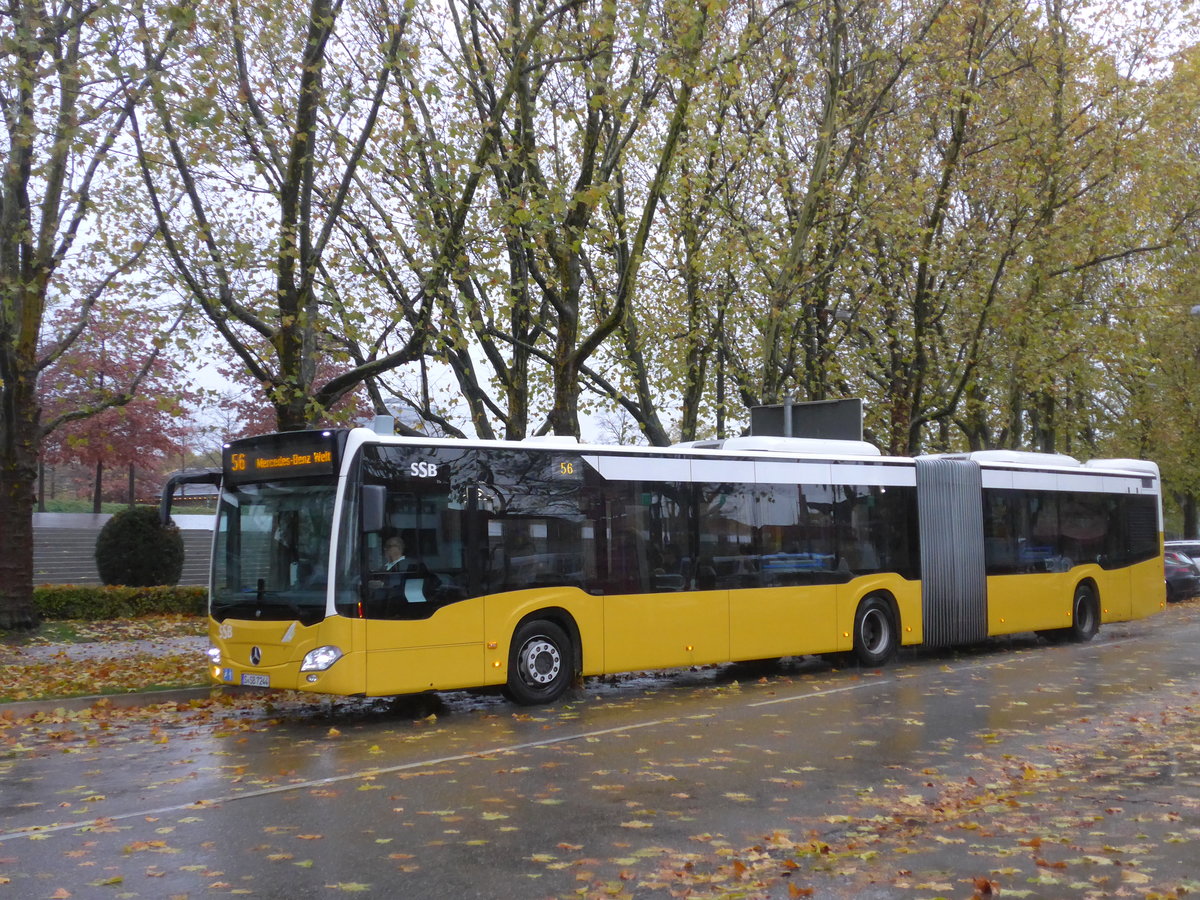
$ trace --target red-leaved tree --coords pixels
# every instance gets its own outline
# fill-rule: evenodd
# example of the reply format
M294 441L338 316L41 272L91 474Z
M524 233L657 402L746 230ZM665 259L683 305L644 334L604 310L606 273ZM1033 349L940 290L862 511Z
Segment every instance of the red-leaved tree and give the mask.
M93 324L42 378L38 386L46 430L41 461L50 465L73 464L88 468L93 474L93 510L98 513L104 493L103 474L106 469L122 469L132 473L154 474L155 478L144 482L149 490L168 456L176 452L186 433L185 405L193 399L180 366L163 353L161 325L143 315L129 316L103 305ZM114 394L124 392L132 384L140 384L137 393L122 406L107 405ZM68 327L69 320L57 320L55 326Z

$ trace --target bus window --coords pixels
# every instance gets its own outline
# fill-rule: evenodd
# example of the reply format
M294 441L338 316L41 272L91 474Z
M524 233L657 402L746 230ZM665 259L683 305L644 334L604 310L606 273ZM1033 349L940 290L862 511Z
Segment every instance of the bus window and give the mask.
M310 623L324 618L328 575L329 543L333 519L334 485L326 479L293 480L286 483L270 482L245 483L228 488L221 497L214 554L215 574L212 597L212 616L219 621L229 617L264 619L298 619Z
M762 576L764 586L777 586L824 583L849 579L849 571L838 571L837 534L834 519L836 488L829 485L773 485L760 488L757 509L762 538Z
M760 583L760 547L755 521L756 488L746 485L718 484L699 484L697 488L698 522L698 555L694 575L695 588L701 589L757 587Z
M1126 530L1126 540L1125 545L1128 549L1122 564L1131 564L1145 561L1153 558L1159 553L1159 543L1157 505L1155 497L1144 495L1120 495L1121 512Z
M480 481L499 501L479 510L487 525L487 546L481 590L490 593L538 587L564 586L584 588L596 580L596 526L585 514L586 496L583 489L586 466L574 455L518 450L490 451L478 474Z
M1111 494L1106 497L1108 520L1107 544L1102 563L1106 568L1130 565L1155 557L1158 551L1157 508L1153 497L1141 495L1127 495Z
M469 495L475 469L472 451L443 448L370 445L364 448L361 464L363 485L381 485L386 489L382 530L366 532L362 537L358 562L363 613L368 618L428 618L440 606L469 597L469 580L466 567L467 539L464 499Z
M643 484L642 501L646 506L648 517L648 539L646 558L650 590L654 592L671 592L684 590L686 577L685 562L690 555L689 511L693 502L689 485L671 483Z
M630 481L607 483L599 491L599 501L605 510L607 531L601 563L603 574L597 587L605 593L616 594L673 592L688 589L692 578L692 542L689 525L692 502L690 486L671 482L650 482Z
M894 570L906 578L916 578L918 565L916 560L915 537L917 533L915 492L910 487L854 486L847 485L837 487L839 499L836 508L838 571L848 571L854 576Z
M1054 491L1002 490L985 490L983 494L985 567L988 575L1030 573L1067 570L1079 558L1071 554L1081 549L1078 544L1067 540L1060 519L1060 497Z
M1099 494L1067 493L1059 495L1059 539L1062 555L1073 564L1096 563L1103 565L1107 562L1106 556L1110 549L1108 536L1110 517L1107 497Z
M873 486L866 489L866 496L860 496L859 505L866 505L866 530L857 539L868 543L866 559L875 561L873 569L868 561L854 570L856 574L880 571L893 571L907 579L919 578L919 531L916 489L910 486Z

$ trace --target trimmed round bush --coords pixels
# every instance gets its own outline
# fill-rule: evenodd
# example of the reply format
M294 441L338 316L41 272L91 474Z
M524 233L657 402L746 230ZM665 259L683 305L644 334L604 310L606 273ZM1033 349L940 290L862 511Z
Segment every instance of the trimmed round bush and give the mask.
M172 522L164 526L160 521L158 509L150 507L137 507L116 512L102 528L96 542L95 558L99 575L104 585L149 586L177 584L181 576L184 558L184 545L179 529Z

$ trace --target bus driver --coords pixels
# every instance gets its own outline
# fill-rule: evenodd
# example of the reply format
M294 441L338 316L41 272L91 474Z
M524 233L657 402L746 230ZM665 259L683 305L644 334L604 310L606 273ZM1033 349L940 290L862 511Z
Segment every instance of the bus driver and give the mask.
M393 535L386 540L383 545L384 563L384 571L390 571L403 572L410 568L410 564L405 555L406 548L403 539L398 535Z

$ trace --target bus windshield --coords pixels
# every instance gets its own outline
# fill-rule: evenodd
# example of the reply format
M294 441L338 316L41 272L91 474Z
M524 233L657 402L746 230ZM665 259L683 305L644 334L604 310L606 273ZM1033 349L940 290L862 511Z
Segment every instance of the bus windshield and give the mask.
M335 489L335 485L328 477L247 483L228 487L222 494L218 515L210 614L217 621L232 617L265 620L297 620L308 625L324 619Z

